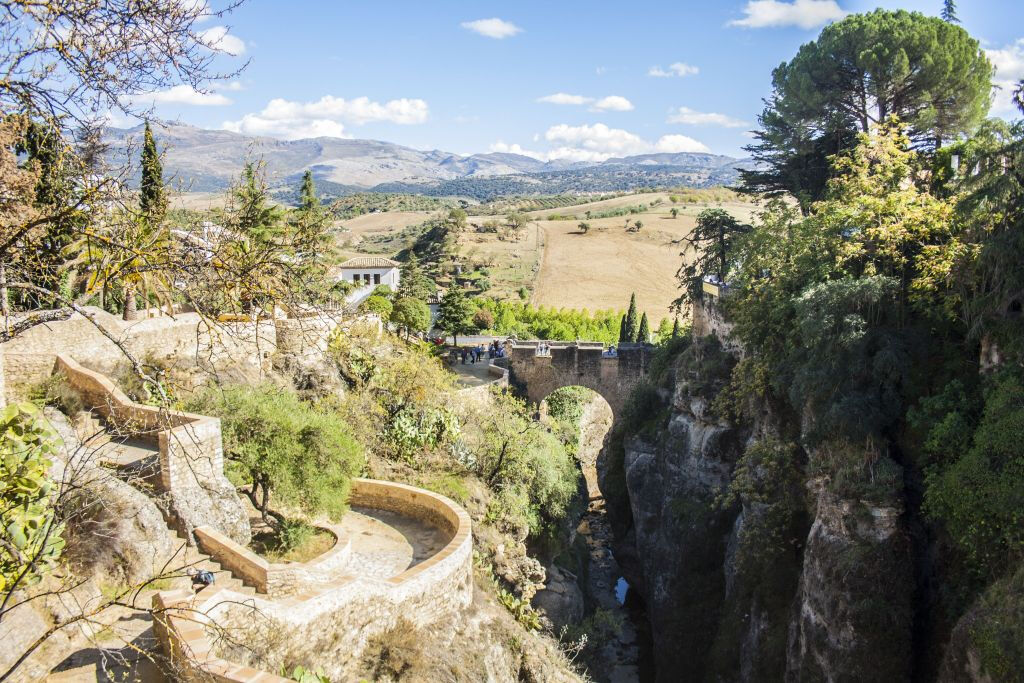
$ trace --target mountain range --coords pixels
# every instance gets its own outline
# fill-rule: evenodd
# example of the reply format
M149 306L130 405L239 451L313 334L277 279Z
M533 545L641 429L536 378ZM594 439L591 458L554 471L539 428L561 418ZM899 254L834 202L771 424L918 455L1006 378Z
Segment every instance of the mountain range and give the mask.
M703 186L735 182L739 169L748 166L750 162L726 156L702 153L664 153L612 158L596 163L543 161L527 156L508 153L487 153L465 156L437 150L423 151L383 141L323 137L293 140L248 136L224 130L209 130L179 123L153 122L154 133L163 152L164 173L183 191L204 192L223 190L238 178L246 160L262 159L271 188L294 188L305 171L311 169L322 193L333 196L368 191L394 191L436 195L453 193L482 199L509 194L542 194L569 191L611 191L643 186L678 185ZM142 125L127 129L107 128L105 137L112 163L124 164L129 154L137 156L143 133Z

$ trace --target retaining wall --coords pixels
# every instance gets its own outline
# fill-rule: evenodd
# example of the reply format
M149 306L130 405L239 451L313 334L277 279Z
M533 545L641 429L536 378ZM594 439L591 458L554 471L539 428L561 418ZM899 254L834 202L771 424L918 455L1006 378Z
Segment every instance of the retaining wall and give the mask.
M69 356L58 354L52 370L64 374L70 387L82 396L86 409L97 413L107 420L108 429L155 443L158 449L160 466L159 483L177 528L189 537L201 520L239 542L249 543L250 532L247 516L232 486L223 473L223 454L220 419L178 411L170 411L134 402L106 377L81 365Z
M448 618L468 607L472 599L472 546L471 523L467 512L450 500L437 494L403 484L363 479L353 480L351 503L393 511L427 521L452 534L450 540L437 554L395 576L386 578L347 575L341 566L331 582L316 586L303 586L301 591L281 599L243 595L226 588L193 596L187 591L168 591L153 596L159 624L157 632L165 650L184 672L182 680L214 680L227 682L259 680L275 681L283 680L250 667L215 649L215 624L232 628L232 636L244 640L248 628L257 633L259 624L269 625L280 641L293 644L293 655L312 659L333 679L343 679L342 672L355 660L370 637L393 627L401 617L419 628Z
M247 547L237 543L212 527L196 527L195 534L200 548L245 583L272 597L280 597L294 594L306 587L328 584L340 574L351 553L351 539L336 525L322 527L335 536L335 543L330 549L308 562L270 563Z
M123 321L97 307L85 307L88 318L77 313L66 319L36 326L0 346L0 352L5 356L4 381L7 400L23 394L26 387L44 380L50 373L57 354L71 355L84 366L105 374L113 374L126 360L123 352L110 336L139 360L166 361L187 358L203 367L212 368L227 362L245 365L262 370L276 346L276 333L272 321L250 322L212 323L193 312L134 321Z

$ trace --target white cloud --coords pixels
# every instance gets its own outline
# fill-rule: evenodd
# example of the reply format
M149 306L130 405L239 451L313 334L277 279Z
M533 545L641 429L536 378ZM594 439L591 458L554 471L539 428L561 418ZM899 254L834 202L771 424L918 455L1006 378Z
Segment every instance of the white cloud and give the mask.
M497 39L502 39L513 36L524 30L512 23L496 18L482 19L472 21L462 22L461 27L487 37Z
M595 70L596 75L600 76L604 75L607 71L607 67L601 66L597 66Z
M629 100L624 97L615 95L611 95L600 99L594 103L593 110L598 111L630 111L634 109L634 105Z
M198 38L203 44L212 49L224 52L231 55L236 56L243 54L246 48L244 41L237 37L229 33L227 27L223 26L215 26L198 33Z
M133 98L134 102L144 105L153 104L181 104L199 106L221 106L228 105L233 102L221 93L213 92L200 92L185 84L180 84L166 90L150 93Z
M244 89L244 87L240 81L230 81L216 86L218 90L227 91L240 91Z
M738 128L748 126L746 122L721 113L705 112L700 112L684 106L682 106L669 115L667 122L672 123L694 125L711 125L732 128Z
M682 62L676 62L669 65L668 69L663 69L659 66L651 67L648 71L648 76L655 77L683 77L699 73L699 68Z
M594 98L578 95L574 95L561 92L541 97L537 99L538 102L562 105L583 105L593 102Z
M541 97L536 100L539 102L560 105L571 105L578 106L592 104L591 111L630 111L634 109L634 105L625 97L614 95L606 96L599 99L591 97L558 92L554 94Z
M1012 101L1012 94L1018 82L1024 78L1024 38L1020 38L1015 42L998 49L987 49L986 53L995 68L994 84L1000 87L995 91L992 108L993 113L999 115L1014 114L1018 111Z
M835 0L795 0L788 2L777 0L749 0L743 10L745 16L741 19L730 21L729 25L750 28L756 28L790 26L797 26L804 29L811 29L842 18L847 14Z
M573 126L565 124L556 125L548 129L544 135L545 140L557 146L539 158L591 162L603 161L609 158L659 152L707 152L708 148L703 143L683 135L666 135L652 143L631 132L621 129L611 128L604 124Z
M402 98L382 103L371 101L366 96L348 100L327 95L314 102L296 102L278 98L271 100L261 112L246 115L238 121L226 121L222 127L227 130L253 135L264 135L289 139L324 136L345 137L344 124L349 123L357 125L378 121L384 121L405 125L423 123L428 118L429 108L425 100Z

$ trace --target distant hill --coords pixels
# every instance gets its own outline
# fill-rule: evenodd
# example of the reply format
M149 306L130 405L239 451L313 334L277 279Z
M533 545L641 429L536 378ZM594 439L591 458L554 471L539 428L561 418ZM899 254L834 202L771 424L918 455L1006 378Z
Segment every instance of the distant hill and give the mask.
M263 159L271 186L281 195L290 195L307 169L312 171L322 194L340 196L364 191L401 192L434 196L463 196L484 200L511 194L543 194L631 190L638 187L684 185L697 187L734 182L744 161L725 156L709 154L652 154L610 159L599 163L545 162L526 156L507 153L491 153L463 156L437 150L423 151L381 141L323 137L288 141L265 137L252 137L221 130L210 130L177 123L153 123L160 148L164 150L165 175L172 178L182 191L206 192L223 190L236 180L246 159ZM105 137L113 164L124 164L128 153L137 158L143 126L126 129L108 128Z

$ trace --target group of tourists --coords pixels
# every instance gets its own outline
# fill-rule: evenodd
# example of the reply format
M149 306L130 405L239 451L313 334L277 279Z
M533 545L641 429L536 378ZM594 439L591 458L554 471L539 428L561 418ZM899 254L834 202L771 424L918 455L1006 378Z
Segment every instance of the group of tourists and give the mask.
M502 358L506 356L506 350L496 339L486 346L479 344L471 348L461 347L461 362L463 365L467 364L467 359L472 365L483 359Z

